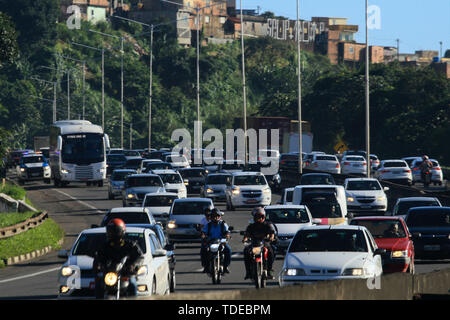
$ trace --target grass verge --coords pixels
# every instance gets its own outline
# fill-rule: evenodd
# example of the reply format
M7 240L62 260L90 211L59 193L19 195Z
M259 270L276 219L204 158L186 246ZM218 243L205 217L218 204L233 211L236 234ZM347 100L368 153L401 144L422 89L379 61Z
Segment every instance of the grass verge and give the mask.
M37 227L29 230L25 232L9 238L3 239L0 242L0 268L5 266L4 258L5 259L23 254L30 253L36 250L40 250L48 246L52 246L53 249L60 249L61 246L57 243L64 237L64 232L55 221L49 218Z
M26 212L22 213L0 213L0 228L4 228L10 226L23 222L29 218L30 218L36 213L34 212Z

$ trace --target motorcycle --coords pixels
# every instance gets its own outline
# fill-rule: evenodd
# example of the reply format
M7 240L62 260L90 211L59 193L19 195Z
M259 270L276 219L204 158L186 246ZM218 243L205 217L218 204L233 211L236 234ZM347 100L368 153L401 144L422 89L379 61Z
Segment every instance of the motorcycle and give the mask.
M129 283L129 277L123 275L124 271L124 267L127 260L129 256L126 256L119 262L108 261L107 265L103 268L103 272L98 275L103 278L104 286L104 298L109 300L114 299L119 300L121 296L126 296L128 291Z
M255 286L257 289L266 287L266 282L268 278L267 266L268 250L265 246L263 241L257 240L259 241L253 241L246 244L251 246L250 250L252 261L250 265L250 270Z
M424 185L424 187L428 187L431 183L431 176L432 174L430 170L426 170L421 173L421 177Z
M208 246L208 265L209 269L208 275L211 276L213 284L220 284L222 277L224 274L224 247L227 242L227 239L217 239L210 242Z

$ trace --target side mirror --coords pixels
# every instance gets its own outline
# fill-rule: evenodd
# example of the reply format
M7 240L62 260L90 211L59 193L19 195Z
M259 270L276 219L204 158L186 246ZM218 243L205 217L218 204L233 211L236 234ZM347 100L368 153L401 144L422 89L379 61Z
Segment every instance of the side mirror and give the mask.
M384 187L383 189L384 191L388 191L391 189L388 187Z
M234 228L233 226L229 226L228 230L231 232L235 229Z
M313 224L317 224L318 225L322 223L322 219L317 218L313 218L312 221Z
M422 236L420 232L416 232L411 235L415 238L421 238L421 236Z
M96 224L91 224L91 228L97 228L100 226Z
M167 251L174 251L175 249L175 248L174 244L173 244L169 243L171 244L165 244L167 245L163 248Z
M166 256L167 252L167 251L163 249L158 249L160 250L156 250L153 255L153 257L161 257Z
M349 212L346 216L347 219L353 219L354 217L353 213Z
M240 231L240 235L244 236L245 235L245 231Z
M60 250L58 253L58 258L60 258L67 259L68 257L68 251L66 250Z
M377 255L381 255L386 253L386 249L377 248L374 252L374 256Z

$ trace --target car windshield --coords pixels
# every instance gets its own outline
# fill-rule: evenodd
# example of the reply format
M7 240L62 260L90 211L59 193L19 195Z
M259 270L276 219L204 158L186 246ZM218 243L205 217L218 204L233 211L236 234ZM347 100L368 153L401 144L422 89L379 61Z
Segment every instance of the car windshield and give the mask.
M335 182L332 176L318 175L305 175L301 177L300 185L311 185L322 184L333 185L336 183Z
M266 215L267 219L273 223L306 223L310 222L310 220L306 209L295 208L281 208L277 209L266 209Z
M346 190L352 191L363 190L381 190L381 187L378 181L374 180L370 181L348 181L347 185Z
M385 168L392 167L407 167L407 164L404 162L397 161L393 161L391 162L385 162L384 165Z
M450 228L450 211L433 211L421 210L415 211L415 210L408 213L407 219L407 223L408 227L445 227Z
M178 201L180 202L175 202L173 206L172 213L174 215L203 215L204 213L204 209L210 207L211 203L207 201Z
M281 155L280 157L280 161L294 161L298 162L299 160L299 159L298 155Z
M102 245L106 240L106 233L83 233L78 240L74 246L72 255L84 255L94 257L96 252L99 250ZM146 250L144 235L143 233L134 233L126 232L125 239L132 241L136 241L144 254Z
M126 150L123 152L125 156L140 156L140 153L137 151L126 151Z
M267 183L263 175L248 175L246 176L235 176L234 181L234 185L266 185Z
M121 161L125 162L126 160L125 156L121 155L108 155L107 158L108 161Z
M155 162L153 163L149 163L145 165L145 168L148 170L163 170L172 169L172 165L170 163L160 162Z
M342 217L342 212L339 204L334 193L305 193L301 204L306 205L310 211L313 218L338 218Z
M174 201L174 200L178 198L178 196L174 195L164 195L160 196L147 196L143 205L145 207L170 207Z
M374 219L370 220L363 219L365 220L352 220L351 223L353 225L358 225L366 227L370 232L374 238L405 238L406 234L405 230L401 222L397 220L388 219L382 220L384 219Z
M365 161L365 158L361 157L351 156L347 157L343 160L346 161Z
M397 215L406 215L406 214L410 208L416 207L433 206L440 206L438 202L434 200L434 201L400 201L394 210L394 214Z
M113 219L118 218L123 220L125 224L150 224L151 222L148 217L147 213L140 211L142 212L123 212L111 213L107 214L102 222L102 226L106 226L108 222L112 220Z
M335 252L367 252L368 249L364 234L361 230L342 230L323 229L319 230L300 230L293 239L289 249L289 253L298 252L324 252L328 251Z
M223 175L208 175L207 177L206 184L210 184L215 185L215 184L219 185L220 184L224 185L225 184L230 180L231 176Z
M179 171L183 178L203 178L206 176L206 172L203 170L193 169L189 169L191 170L181 170Z
M173 184L182 183L182 180L179 174L178 174L172 173L174 174L159 174L163 182L164 183L168 183Z
M63 135L62 138L63 143L61 152L62 162L81 165L85 165L98 162L101 162L105 160L104 153L104 141L103 134L91 133L84 133L78 134Z
M154 186L158 186L162 187L163 186L159 177L153 176L147 176L149 177L144 176L140 176L138 177L128 177L127 180L127 186L130 187L137 187Z
M127 176L136 172L119 171L114 171L111 177L111 180L114 181L124 181Z
M30 157L23 157L22 159L24 164L31 163L41 163L45 161L43 156L34 156Z

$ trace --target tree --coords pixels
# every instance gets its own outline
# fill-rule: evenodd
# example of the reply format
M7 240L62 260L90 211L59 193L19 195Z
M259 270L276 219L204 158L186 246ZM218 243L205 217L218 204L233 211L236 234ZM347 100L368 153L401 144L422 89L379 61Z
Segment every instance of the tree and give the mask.
M10 17L4 13L0 12L0 68L5 63L11 63L15 61L19 55L19 51L17 41L17 33L15 29L14 25Z

